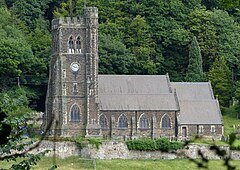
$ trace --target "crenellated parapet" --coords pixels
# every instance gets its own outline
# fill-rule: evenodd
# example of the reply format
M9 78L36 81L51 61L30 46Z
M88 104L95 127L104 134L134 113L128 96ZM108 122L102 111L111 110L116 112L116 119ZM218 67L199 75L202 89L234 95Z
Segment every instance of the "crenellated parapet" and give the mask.
M98 9L95 7L86 7L84 10L84 17L87 18L98 19Z
M95 7L88 7L84 9L84 15L80 17L81 16L75 17L63 17L56 19L55 18L52 22L52 30L54 30L62 26L66 27L73 26L86 27L90 27L92 26L97 27L98 25L98 9Z
M59 27L63 26L68 27L72 25L73 26L81 25L85 25L84 18L82 17L60 17L62 18L54 19L52 22L52 30L57 29Z

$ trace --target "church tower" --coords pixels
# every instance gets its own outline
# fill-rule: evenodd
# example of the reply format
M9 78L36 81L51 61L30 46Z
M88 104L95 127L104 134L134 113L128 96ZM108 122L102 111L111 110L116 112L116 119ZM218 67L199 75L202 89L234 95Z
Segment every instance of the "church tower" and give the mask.
M50 66L49 78L46 105L46 111L43 125L45 129L50 129L49 133L64 136L73 136L77 135L94 136L99 136L101 132L100 131L98 119L99 115L98 102L98 10L94 7L86 7L83 16L70 18L70 17L55 19L52 22L52 56Z

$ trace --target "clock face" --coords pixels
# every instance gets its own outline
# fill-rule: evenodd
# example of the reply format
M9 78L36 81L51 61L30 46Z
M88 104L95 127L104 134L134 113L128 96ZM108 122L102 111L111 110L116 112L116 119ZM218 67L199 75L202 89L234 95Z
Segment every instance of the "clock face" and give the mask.
M73 72L77 72L78 71L80 67L78 63L74 62L75 63L72 63L70 67Z

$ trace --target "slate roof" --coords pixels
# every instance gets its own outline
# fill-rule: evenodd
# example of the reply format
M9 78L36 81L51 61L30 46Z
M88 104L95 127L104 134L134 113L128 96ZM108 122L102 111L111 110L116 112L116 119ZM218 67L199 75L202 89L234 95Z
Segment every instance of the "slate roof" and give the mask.
M168 78L166 75L99 75L98 79L99 85L98 83L99 89L99 102L100 110L175 110L179 110L175 97L170 88Z
M166 75L99 75L99 81L98 79L99 85L99 94L156 94L169 93L169 86L168 82L167 77Z
M143 94L115 94L117 95L111 94L102 94L98 96L100 100L99 107L100 105L100 110L155 110L174 111L179 110L175 101L175 99L174 94L163 94L159 95Z
M213 94L210 83L208 82L195 83L177 82L173 82L175 83L171 83L171 87L176 90L177 95L179 103L180 109L179 123L182 124L223 124L222 122L222 118L219 105L217 100L215 100Z

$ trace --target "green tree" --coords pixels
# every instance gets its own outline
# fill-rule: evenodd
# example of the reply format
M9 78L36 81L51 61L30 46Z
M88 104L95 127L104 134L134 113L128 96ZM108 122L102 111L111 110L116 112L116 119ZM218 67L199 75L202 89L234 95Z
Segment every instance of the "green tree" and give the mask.
M32 30L35 28L36 24L36 20L43 16L44 16L45 12L48 7L48 5L47 4L51 1L49 0L40 0L42 1L36 0L18 0L13 3L13 7L11 9L14 14L27 25L30 30Z
M28 121L31 116L31 111L28 107L28 101L25 90L20 88L12 89L10 91L6 91L0 94L0 132L1 136L0 149L0 160L15 161L9 169L24 170L32 168L37 162L46 152L41 152L37 154L32 154L26 152L35 147L35 142L37 141L32 140L28 140L24 139L24 135L26 135L26 133L32 126L28 124ZM21 158L20 162L17 162L17 158Z
M156 45L151 37L149 25L147 23L144 18L139 15L137 15L132 21L127 29L128 30L125 38L124 39L127 46L136 57L139 65L139 66L144 69L137 74L155 74L157 73L156 66L158 63L154 62L153 61L152 57L155 51L154 46Z
M48 28L48 25L45 20L42 19L44 18L41 18L37 20L36 28L29 34L28 35L27 39L30 44L31 44L31 48L34 56L37 60L34 65L35 69L35 72L31 73L31 83L39 84L44 83L46 83L46 81L48 73L48 67L50 59L51 53L51 35L47 28Z
M201 51L197 41L196 37L194 36L189 49L189 61L188 70L186 76L186 81L193 82L205 81L205 74L203 73L202 64L202 60Z
M205 71L209 70L209 68L213 61L216 55L217 49L216 47L217 43L216 37L217 38L216 30L213 23L212 18L212 11L208 11L210 10L196 8L196 9L189 14L188 17L186 24L187 29L194 35L197 37L198 42L201 49L203 61L203 70Z
M18 21L18 20L11 16L11 15L7 9L2 9L1 7L0 14L0 58L1 56L0 65L0 86L1 90L8 87L11 84L15 82L16 85L16 78L24 74L31 74L35 73L35 68L34 67L36 64L38 60L33 54L31 48L30 44L27 41L25 35L22 31L18 29L18 25L14 25L19 22Z
M218 37L217 38L217 45L218 55L223 56L224 56L231 70L233 70L234 78L240 73L238 68L240 63L240 27L238 23L233 20L235 19L226 12L227 11L219 10L214 10L213 12L212 19L214 23Z
M99 36L99 42L100 40L99 47L99 59L100 57L99 66L99 73L104 74L132 74L137 71L134 70L137 69L135 65L136 61L134 55L130 53L130 52L123 43L116 39L110 35L108 35L100 33Z
M216 58L208 73L208 77L211 82L214 94L218 97L220 104L223 107L228 107L229 105L229 101L231 100L232 94L232 79L231 72L228 66L224 57L218 57L220 58Z

